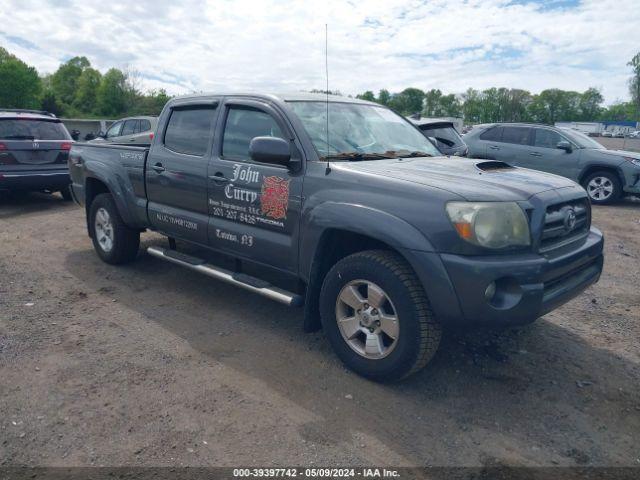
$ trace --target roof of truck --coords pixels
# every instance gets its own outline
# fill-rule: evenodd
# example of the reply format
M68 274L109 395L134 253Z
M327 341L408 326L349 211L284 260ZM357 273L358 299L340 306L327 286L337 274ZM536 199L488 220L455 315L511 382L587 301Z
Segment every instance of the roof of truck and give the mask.
M175 100L182 99L187 99L203 97L225 97L229 96L242 97L262 98L270 100L289 101L311 101L326 102L327 100L332 103L350 103L371 105L376 106L380 106L379 104L351 97L336 95L328 95L320 93L295 92L283 93L246 92L205 92L207 93L192 94L176 97Z

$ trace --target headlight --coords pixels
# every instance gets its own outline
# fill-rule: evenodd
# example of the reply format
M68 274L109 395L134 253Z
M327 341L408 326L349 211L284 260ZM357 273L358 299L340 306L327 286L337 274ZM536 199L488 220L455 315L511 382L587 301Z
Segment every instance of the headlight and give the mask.
M530 246L530 235L527 217L521 207L516 202L449 202L446 206L447 213L457 232L461 238L474 244L488 248L499 249L511 246Z

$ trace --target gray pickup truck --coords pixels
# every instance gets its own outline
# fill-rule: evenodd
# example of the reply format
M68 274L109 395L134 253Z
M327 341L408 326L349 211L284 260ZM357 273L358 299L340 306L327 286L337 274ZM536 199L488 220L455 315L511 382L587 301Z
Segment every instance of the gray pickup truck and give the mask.
M442 157L431 142L411 123L383 106L349 98L304 94L282 95L235 94L231 95L197 95L171 99L162 112L150 147L89 144L73 144L69 160L73 197L85 207L88 230L98 255L107 263L118 264L133 261L139 251L140 232L150 229L169 237L168 247L148 246L148 254L293 306L304 306L303 326L308 332L322 327L337 354L348 367L372 380L398 380L424 367L437 350L443 327L450 325L515 325L528 323L573 298L599 278L603 263L603 235L591 225L591 207L585 191L573 181L554 175L515 168L502 162ZM224 258L232 267L219 265Z

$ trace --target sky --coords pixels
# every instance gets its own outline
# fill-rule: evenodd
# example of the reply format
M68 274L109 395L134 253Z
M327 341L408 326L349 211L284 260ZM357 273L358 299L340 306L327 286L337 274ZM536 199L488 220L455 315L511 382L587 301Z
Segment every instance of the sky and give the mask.
M535 93L548 88L583 91L592 86L601 89L607 103L628 99L629 60L640 50L640 0L359 0L355 1L213 0L99 1L83 0L0 0L0 45L44 73L53 73L61 63L74 56L86 56L103 74L110 66L134 71L143 90L165 88L171 95L202 91L254 91L283 92L325 88L325 24L328 24L329 89L352 95L384 88L396 93L407 87L438 88L447 93L461 93L470 87L481 89L491 87L523 88Z

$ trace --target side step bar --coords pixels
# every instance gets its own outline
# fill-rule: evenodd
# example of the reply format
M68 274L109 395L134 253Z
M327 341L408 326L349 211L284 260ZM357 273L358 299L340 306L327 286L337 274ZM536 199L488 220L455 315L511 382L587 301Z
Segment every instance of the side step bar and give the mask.
M208 264L203 260L195 257L168 249L156 247L148 247L146 252L151 255L190 269L258 294L289 306L301 306L303 303L303 296L283 290L255 277L240 273L236 273Z

